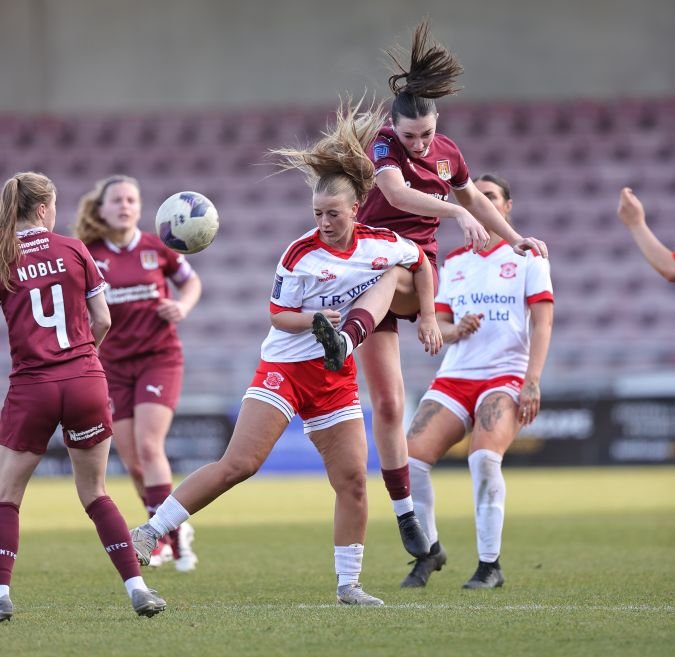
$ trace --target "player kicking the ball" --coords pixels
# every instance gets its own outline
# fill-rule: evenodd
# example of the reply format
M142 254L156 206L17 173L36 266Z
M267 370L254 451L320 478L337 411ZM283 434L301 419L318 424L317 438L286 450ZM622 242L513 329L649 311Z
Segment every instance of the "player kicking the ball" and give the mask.
M244 399L227 451L219 461L203 467L185 479L161 505L148 523L131 531L140 562L146 565L157 542L181 523L258 470L296 413L303 417L304 429L320 454L336 496L333 537L338 603L349 605L381 606L384 601L364 591L360 583L367 518L366 476L367 448L353 357L348 354L343 368L334 373L324 367L323 349L316 339L327 321L333 328L342 325L350 337L350 348L357 346L387 312L397 286L416 286L424 312L419 333L428 351L437 352L442 343L433 310L433 280L429 261L418 246L387 229L374 229L354 222L358 209L374 181L374 167L364 151L383 123L379 110L357 114L358 106L339 110L335 127L308 150L276 150L284 168L303 170L313 191L313 210L316 227L287 248L277 268L270 306L272 328L262 346L262 359ZM378 309L374 315L355 306L355 300L370 290Z

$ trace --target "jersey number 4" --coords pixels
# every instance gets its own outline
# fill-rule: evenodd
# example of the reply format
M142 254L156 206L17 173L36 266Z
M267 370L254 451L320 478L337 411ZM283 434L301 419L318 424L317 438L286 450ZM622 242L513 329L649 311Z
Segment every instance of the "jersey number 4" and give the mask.
M70 345L67 333L65 317L65 311L62 288L61 284L55 284L50 288L52 296L54 310L52 315L46 316L43 308L40 290L36 288L30 290L33 317L39 326L47 328L55 328L58 342L61 348L66 350Z

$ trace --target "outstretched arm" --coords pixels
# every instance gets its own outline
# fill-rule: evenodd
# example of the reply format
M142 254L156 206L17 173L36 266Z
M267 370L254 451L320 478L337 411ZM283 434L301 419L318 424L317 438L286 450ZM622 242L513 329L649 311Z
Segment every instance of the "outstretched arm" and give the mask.
M376 183L390 205L403 211L414 215L455 219L464 234L465 246L470 247L476 252L484 249L489 240L489 235L483 226L462 206L448 202L407 186L400 169L385 169L376 176Z
M487 228L507 241L518 255L525 255L525 251L530 249L544 257L548 257L547 245L542 241L532 237L524 238L520 235L514 229L498 211L489 199L471 182L463 189L454 191L455 196L461 205L466 209Z
M618 209L618 214L622 222L628 227L635 242L642 253L651 266L669 282L675 282L675 256L653 233L647 224L643 205L631 189L626 187L621 191Z
M425 351L433 355L439 352L443 343L442 335L436 319L434 296L435 298L432 266L425 254L423 262L413 275L413 281L419 301L420 310L419 315L418 338L424 345Z

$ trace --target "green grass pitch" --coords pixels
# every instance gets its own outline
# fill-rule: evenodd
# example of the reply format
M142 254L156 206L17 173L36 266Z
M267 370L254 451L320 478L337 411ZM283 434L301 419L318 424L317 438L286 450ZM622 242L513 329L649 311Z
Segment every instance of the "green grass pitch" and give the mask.
M406 656L575 657L672 656L675 652L675 470L661 467L598 469L507 469L507 513L501 562L507 579L503 590L463 591L460 585L471 575L476 563L470 480L465 470L434 472L441 538L449 553L448 565L423 590L403 590L397 585L409 569L382 481L374 474L369 482L370 518L362 580L365 589L385 600L386 608L338 607L335 603L331 526L333 495L322 477L258 477L239 486L193 518L200 564L194 573L178 574L171 564L144 572L147 582L168 599L168 611L151 619L135 617L125 592L77 499L71 480L42 479L31 482L21 512L22 537L11 590L15 611L12 621L0 624L0 655L11 657L63 655L244 656ZM127 479L113 479L107 487L132 526L143 520L143 513Z

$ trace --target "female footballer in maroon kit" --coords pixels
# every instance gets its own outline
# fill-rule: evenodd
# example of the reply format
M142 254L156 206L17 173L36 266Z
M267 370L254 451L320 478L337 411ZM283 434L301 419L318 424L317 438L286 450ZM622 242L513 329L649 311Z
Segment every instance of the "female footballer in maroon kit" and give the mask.
M17 174L5 183L0 202L0 302L7 322L12 360L9 389L0 417L0 621L10 619L14 611L8 590L19 545L19 509L28 482L58 424L62 425L64 441L70 456L80 501L96 527L103 546L123 579L135 611L140 615L151 616L165 609L166 603L145 585L140 573L126 523L105 490L105 475L112 431L106 379L95 350L110 328L110 317L103 293L106 284L90 255L80 241L52 233L55 222L55 186L46 176L30 172Z
M165 449L165 440L181 390L183 370L183 356L175 325L187 316L200 297L201 282L184 257L167 248L156 235L142 232L137 228L141 211L140 189L136 180L126 176L114 176L100 182L81 201L75 233L87 246L109 284L106 294L113 325L99 353L107 376L113 408L115 446L150 514L172 491L172 475ZM172 533L166 546L159 546L151 565L159 566L167 559L173 558L178 571L194 570L197 559L191 548L193 529L187 525ZM178 298L170 298L168 280L177 287Z
M523 238L509 225L471 181L468 169L457 146L446 136L436 133L437 110L433 99L455 93L455 80L462 70L455 58L443 47L430 41L428 22L424 22L415 30L410 63L407 71L394 53L389 52L398 72L388 80L394 96L391 111L391 125L382 128L371 148L370 155L376 170L376 185L359 211L358 221L372 226L386 227L416 242L422 247L433 266L437 284L436 257L438 249L436 235L441 218L455 218L464 232L465 244L478 252L486 246L490 237L481 224L506 240L520 256L529 248L546 255L546 244L532 238ZM367 383L373 410L373 432L380 460L384 482L392 500L404 546L414 557L427 552L429 547L414 513L410 489L407 448L403 425L404 387L401 367L396 316L389 314L359 349L359 358ZM408 294L405 300L397 293L396 301L399 307L406 304L413 319L418 309L416 296ZM460 205L447 202L451 190Z
M272 151L281 158L282 168L302 170L313 191L313 214L317 226L287 248L277 267L270 303L271 329L262 346L260 364L246 394L228 447L220 460L204 466L185 479L146 524L131 531L140 562L148 563L152 549L163 535L257 471L296 413L303 417L304 429L319 452L335 494L333 539L338 602L342 604L380 606L383 601L363 591L360 580L367 520L366 470L367 449L353 358L348 357L339 372L326 372L317 341L329 327L344 325L349 336L355 319L373 328L386 314L398 285L417 289L423 311L419 339L434 354L443 344L433 312L433 280L431 266L419 246L386 229L374 229L355 222L357 211L374 182L374 168L365 151L382 124L383 117L379 107L357 114L359 105L349 103L338 111L336 125L325 132L323 138L303 151L294 148ZM358 305L368 294L374 298L375 314L364 311ZM354 331L350 338L352 346L358 345L360 333Z

